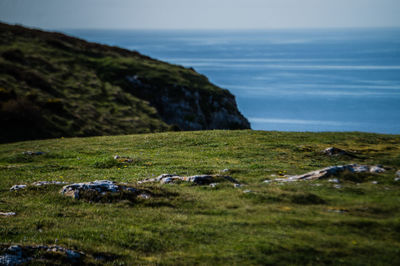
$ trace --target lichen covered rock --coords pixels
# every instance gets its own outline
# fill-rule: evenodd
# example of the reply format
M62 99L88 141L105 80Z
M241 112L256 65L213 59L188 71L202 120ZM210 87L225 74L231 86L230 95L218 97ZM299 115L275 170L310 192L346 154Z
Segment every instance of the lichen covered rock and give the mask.
M108 180L97 180L90 182L76 183L64 186L60 192L62 195L76 199L84 199L97 201L106 200L111 200L116 198L125 199L132 199L140 196L141 198L150 198L150 193L146 191L142 190L123 184L117 184L116 182ZM143 194L146 196L141 196Z
M163 174L155 178L151 178L143 180L138 182L139 184L146 183L156 182L162 184L166 184L184 182L189 182L198 185L208 185L212 183L217 183L223 181L227 181L231 182L238 183L236 180L229 176L211 175L201 175L187 176L189 177L184 176L180 176L173 174Z
M332 166L317 170L313 171L300 175L288 176L285 178L278 178L274 181L284 182L288 182L304 180L313 180L331 177L336 176L343 172L347 171L353 173L381 173L385 171L384 167L378 166L361 165L355 164L351 164L347 165Z

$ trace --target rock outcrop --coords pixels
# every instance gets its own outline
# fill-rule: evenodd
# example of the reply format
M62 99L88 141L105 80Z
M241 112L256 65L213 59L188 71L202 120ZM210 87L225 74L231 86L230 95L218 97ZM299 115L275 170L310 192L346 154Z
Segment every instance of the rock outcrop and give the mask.
M300 175L288 176L285 178L278 178L273 180L283 182L289 182L305 180L313 180L326 178L338 175L346 171L353 173L381 173L385 171L384 167L378 166L361 165L355 164L351 164L347 165L332 166L317 170L313 171Z
M98 201L116 198L125 199L133 199L138 197L145 199L149 198L150 196L149 192L132 187L127 185L121 184L117 184L116 182L108 180L95 180L97 181L90 182L76 183L64 186L60 192L62 195L76 199L85 199L89 200Z
M207 185L220 182L223 181L227 181L235 183L240 183L237 181L230 176L210 175L201 175L187 176L189 177L184 176L180 176L172 174L163 174L155 178L151 178L143 180L138 182L139 184L146 183L156 182L162 184L166 184L184 182L189 182L198 185Z
M82 252L64 248L60 246L55 245L51 246L44 245L32 246L27 246L13 245L8 247L3 248L0 252L0 265L18 265L22 264L35 262L35 260L41 261L40 265L43 263L47 265L51 265L51 258L55 259L56 257L62 262L70 264L73 263L78 263L86 255Z

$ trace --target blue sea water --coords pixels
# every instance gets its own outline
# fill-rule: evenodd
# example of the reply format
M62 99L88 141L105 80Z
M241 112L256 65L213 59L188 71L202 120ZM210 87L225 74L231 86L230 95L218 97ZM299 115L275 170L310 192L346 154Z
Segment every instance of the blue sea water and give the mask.
M297 131L357 131L400 134L400 29L339 29L337 30L314 30L188 31L126 30L64 30L64 32L84 39L134 50L158 59L193 68L209 77L210 81L219 86L230 90L236 97L240 111L250 120L253 129L264 130Z

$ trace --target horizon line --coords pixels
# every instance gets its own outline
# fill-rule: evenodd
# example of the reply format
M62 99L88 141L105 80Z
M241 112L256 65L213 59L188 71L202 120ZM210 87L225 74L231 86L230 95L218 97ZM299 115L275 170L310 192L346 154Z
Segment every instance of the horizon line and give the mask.
M1 23L29 28L33 29L53 31L64 30L127 30L150 31L265 31L272 30L270 31L289 30L358 30L377 29L375 30L384 29L400 29L400 25L398 26L354 26L338 27L334 26L322 27L315 26L315 27L258 27L249 28L251 27L235 28L202 28L198 27L190 28L166 28L158 27L160 28L152 27L147 28L133 27L69 27L47 27L33 26L20 23L13 23L7 22L0 20L0 24Z

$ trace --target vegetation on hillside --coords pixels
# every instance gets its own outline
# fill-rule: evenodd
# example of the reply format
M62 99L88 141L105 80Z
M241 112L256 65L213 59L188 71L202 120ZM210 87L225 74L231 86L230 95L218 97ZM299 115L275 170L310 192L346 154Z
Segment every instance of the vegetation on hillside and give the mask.
M212 85L205 76L199 74L193 70L155 60L133 51L88 42L61 34L29 29L0 23L0 124L2 128L0 135L0 142L33 139L74 136L114 135L119 134L155 132L181 129L234 128L249 128L248 122L238 111L233 96L227 91ZM213 113L219 111L223 109L237 120L226 117L227 123L213 124ZM183 110L179 109L179 105L173 106L173 102L182 103L190 107ZM167 108L170 103L172 110Z
M18 244L25 245L41 244L48 245L55 244L86 253L85 263L159 264L241 264L286 265L290 264L395 265L400 264L400 211L399 207L400 181L394 181L395 173L400 167L400 136L359 133L294 133L243 131L203 131L199 132L173 132L124 136L59 139L13 143L0 145L0 212L14 211L17 215L10 217L1 217L0 238L4 245ZM133 201L125 200L107 203L84 201L64 197L59 193L61 185L37 187L29 186L26 190L8 191L12 185L44 180L53 181L79 182L105 179L129 183L147 190L157 192L158 197ZM387 169L385 173L353 175L346 173L339 177L340 187L326 180L306 181L288 183L262 182L285 174L294 175L328 166L355 163L371 165L381 164ZM244 185L236 188L229 182L220 183L216 187L191 185L186 183L171 185L149 184L135 185L136 181L166 173L175 173L180 175L217 174L223 170ZM321 150L333 146L352 152L353 156L342 155L330 156L322 154ZM131 163L120 163L112 158L117 155L133 158ZM45 154L33 155L24 151L41 151ZM97 254L102 254L102 259L96 259Z

